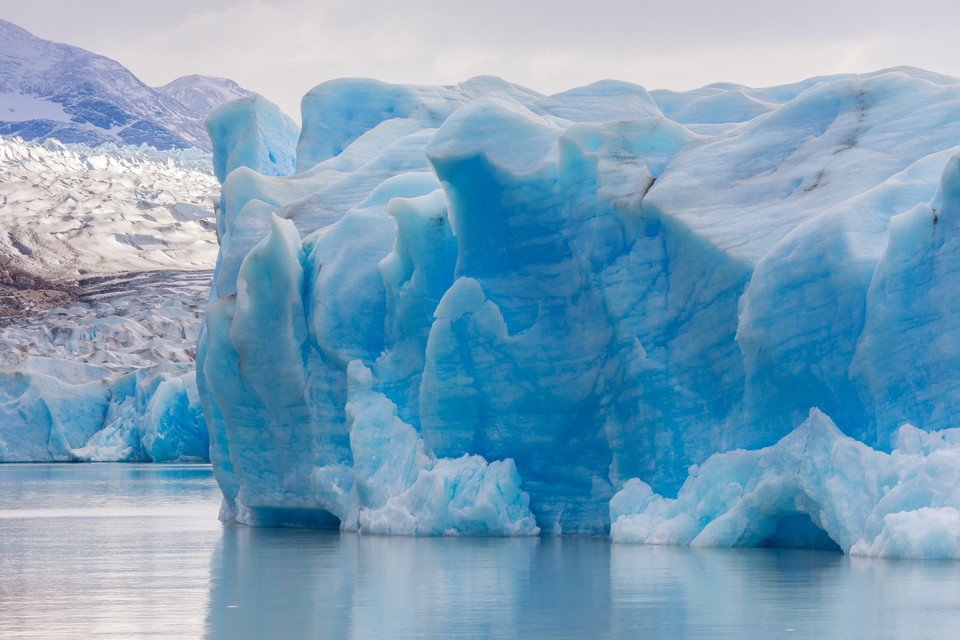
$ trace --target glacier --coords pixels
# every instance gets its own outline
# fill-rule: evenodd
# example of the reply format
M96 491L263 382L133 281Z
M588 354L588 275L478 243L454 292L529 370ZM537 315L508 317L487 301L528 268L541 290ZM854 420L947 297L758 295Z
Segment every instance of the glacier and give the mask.
M217 250L213 208L218 197L211 156L199 150L158 151L147 146L119 148L109 143L96 148L47 140L39 144L12 139L0 141L0 371L0 462L79 461L207 461L210 441L201 410L194 369L195 343L206 304Z
M862 555L960 558L960 479L957 474L960 381L956 281L960 272L960 79L902 67L868 74L831 76L761 90L723 83L688 92L654 91L610 79L549 97L490 76L447 87L392 85L372 80L344 79L322 83L304 96L300 128L260 95L214 108L206 122L222 192L217 224L220 246L211 299L197 347L197 389L210 436L210 455L224 498L221 519L257 525L310 526L413 535L609 534L615 541L726 546L812 546Z
M194 346L207 299L210 271L198 273L182 272L141 275L128 283L110 281L111 290L42 313L0 320L0 462L90 461L207 462L209 442L195 381Z

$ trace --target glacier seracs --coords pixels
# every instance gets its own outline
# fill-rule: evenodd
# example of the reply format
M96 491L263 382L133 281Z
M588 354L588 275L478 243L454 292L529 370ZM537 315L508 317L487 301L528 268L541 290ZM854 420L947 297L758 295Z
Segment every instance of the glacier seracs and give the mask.
M210 155L198 149L161 151L148 147L64 145L52 139L39 144L10 139L0 140L0 243L0 316L14 310L16 317L0 317L0 462L83 461L207 461L209 441L195 380L194 353L217 249L213 208L218 193ZM50 304L25 274L65 285L79 295L69 304ZM42 302L26 309L7 302L11 294ZM18 269L8 283L8 265Z
M34 315L4 319L0 326L0 462L91 461L199 462L208 460L209 439L195 382L194 361L195 341L207 299L210 271L195 273L151 274L136 281L126 290L91 301L75 303Z
M211 306L198 347L198 387L211 437L211 459L225 497L222 518L255 524L295 524L405 534L608 534L619 540L727 545L813 545L875 555L951 557L960 556L957 477L942 460L954 455L954 417L960 414L956 302L960 81L911 68L836 77L765 89L716 84L693 92L648 92L636 85L607 81L548 97L488 76L450 87L400 86L353 78L324 83L304 97L301 132L262 97L226 103L207 120L222 183L219 260Z
M715 454L694 468L675 499L656 495L645 482L632 478L611 502L611 536L615 541L722 547L745 546L808 546L816 548L838 547L851 554L915 558L960 558L960 430L955 428L928 433L906 424L899 428L894 450L885 454L843 434L826 415L813 408L807 421L774 445L758 450L738 450Z

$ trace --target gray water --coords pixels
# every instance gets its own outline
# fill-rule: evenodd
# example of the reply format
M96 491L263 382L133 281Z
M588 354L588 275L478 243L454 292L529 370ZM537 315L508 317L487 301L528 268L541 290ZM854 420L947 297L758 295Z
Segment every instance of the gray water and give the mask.
M0 465L0 638L370 638L951 638L960 637L960 563L874 560L802 550L714 550L618 545L594 538L495 539L411 539L223 525L217 521L219 494L208 466L81 464L73 465Z

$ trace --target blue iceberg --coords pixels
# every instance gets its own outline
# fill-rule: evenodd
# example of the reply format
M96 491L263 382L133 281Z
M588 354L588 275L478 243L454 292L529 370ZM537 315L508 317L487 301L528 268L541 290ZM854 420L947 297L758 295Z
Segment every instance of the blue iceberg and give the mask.
M288 119L262 97L226 103L207 122L223 183L218 268L198 351L197 384L211 438L211 459L224 496L222 519L252 524L333 527L364 532L433 535L609 534L619 541L736 546L777 545L839 548L853 554L960 558L960 479L947 460L959 453L953 417L960 415L960 242L960 81L914 69L895 69L759 89L720 84L681 94L607 81L548 97L489 76L450 87L398 86L357 78L324 83L306 94L297 145Z

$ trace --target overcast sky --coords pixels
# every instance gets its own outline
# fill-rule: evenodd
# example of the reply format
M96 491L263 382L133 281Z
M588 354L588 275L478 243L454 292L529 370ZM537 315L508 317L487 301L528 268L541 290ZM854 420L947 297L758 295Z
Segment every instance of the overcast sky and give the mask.
M340 76L363 76L404 83L453 84L478 74L493 74L548 94L606 78L628 80L649 88L689 89L720 80L761 87L839 72L864 72L905 64L960 77L960 2L943 0L795 0L787 3L770 0L662 0L658 2L611 0L157 0L0 0L0 16L46 39L73 44L117 60L150 85L161 85L181 75L196 73L229 77L277 103L297 118L300 96L317 83Z

